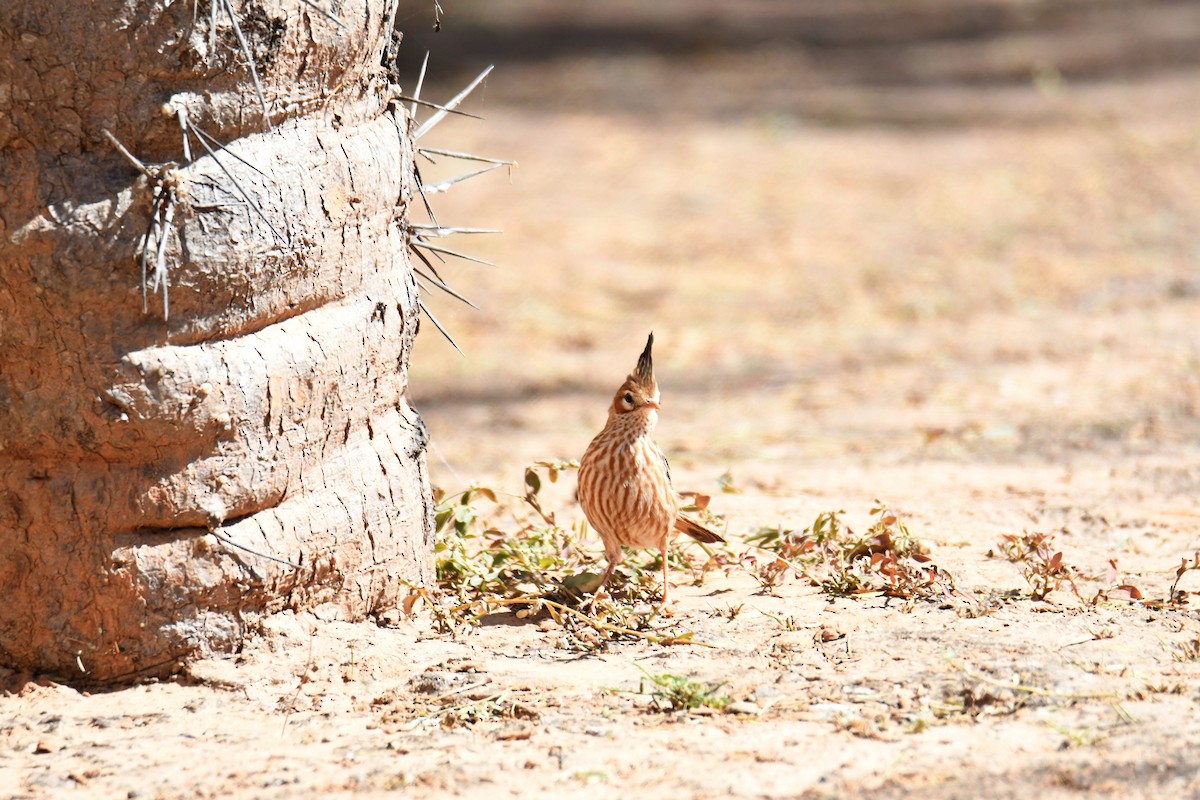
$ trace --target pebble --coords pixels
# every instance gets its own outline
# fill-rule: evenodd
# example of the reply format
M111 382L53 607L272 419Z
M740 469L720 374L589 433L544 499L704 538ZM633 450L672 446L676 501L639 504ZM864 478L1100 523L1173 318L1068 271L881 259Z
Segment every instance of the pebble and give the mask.
M844 637L845 633L838 628L832 625L822 625L818 633L818 637L821 642L830 642Z
M45 737L38 740L34 749L34 754L50 754L58 752L64 748L63 741L55 737Z

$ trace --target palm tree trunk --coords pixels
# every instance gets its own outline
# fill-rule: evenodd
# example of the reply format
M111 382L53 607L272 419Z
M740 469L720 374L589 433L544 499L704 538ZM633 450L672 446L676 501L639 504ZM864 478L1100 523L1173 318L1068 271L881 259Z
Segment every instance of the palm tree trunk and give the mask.
M417 326L417 290L407 256L405 212L414 184L410 127L381 63L399 0L151 0L147 2L32 0L0 6L0 663L109 681L169 672L188 656L233 650L263 614L316 607L354 619L397 603L403 584L428 578L432 526L423 423L406 400L408 360Z

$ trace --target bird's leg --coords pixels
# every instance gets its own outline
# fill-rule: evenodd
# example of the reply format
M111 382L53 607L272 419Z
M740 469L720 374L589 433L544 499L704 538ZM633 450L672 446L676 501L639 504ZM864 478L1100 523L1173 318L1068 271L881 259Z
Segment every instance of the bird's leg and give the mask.
M665 542L661 547L662 573L662 599L659 611L660 615L666 617L674 616L668 607L668 567L667 563L668 551L668 546Z
M586 614L595 614L596 604L602 594L606 594L604 587L614 568L614 563L610 561L602 576L601 581L594 591L592 597L585 607Z
M610 548L606 541L606 555L608 563L606 568L602 575L600 582L594 591L592 598L587 607L589 613L593 612L597 601L603 591L606 584L615 569L623 559L623 552L619 544L614 549Z

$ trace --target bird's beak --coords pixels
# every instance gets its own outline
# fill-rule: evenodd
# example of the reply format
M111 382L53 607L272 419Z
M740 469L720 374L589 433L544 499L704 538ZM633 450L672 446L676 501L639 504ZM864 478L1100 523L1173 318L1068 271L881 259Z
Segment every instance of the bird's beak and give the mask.
M647 399L646 404L647 407L657 410L661 410L661 401L657 399Z

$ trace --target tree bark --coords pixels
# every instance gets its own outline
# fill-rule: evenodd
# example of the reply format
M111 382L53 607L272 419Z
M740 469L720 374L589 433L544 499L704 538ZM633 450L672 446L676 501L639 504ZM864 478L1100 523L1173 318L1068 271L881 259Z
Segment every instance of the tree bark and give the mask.
M0 663L108 681L170 672L187 656L234 650L264 613L329 604L329 611L354 619L396 603L405 582L428 579L432 530L423 423L406 399L408 359L417 327L417 290L407 256L405 213L414 184L409 124L380 63L399 0L313 0L336 14L336 22L300 0L29 1L0 7ZM246 51L250 51L267 110L260 103Z

